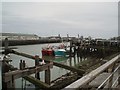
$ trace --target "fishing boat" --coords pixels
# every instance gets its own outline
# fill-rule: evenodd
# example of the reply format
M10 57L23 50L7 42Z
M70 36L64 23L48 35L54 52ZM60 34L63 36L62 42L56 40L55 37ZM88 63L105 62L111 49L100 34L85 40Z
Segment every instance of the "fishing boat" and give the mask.
M53 47L48 44L46 47L43 47L41 53L42 51L42 56L54 56L54 52Z
M48 45L47 47L42 48L42 56L52 56L61 57L65 57L67 55L66 52L67 54L66 50L66 46L63 44L58 45L60 46L52 46Z
M59 45L58 48L57 47L54 51L56 57L65 57L66 55L66 47L63 43Z
M50 49L42 49L42 55L45 56L54 56L54 50Z
M62 57L60 56L66 56L66 50L64 49L58 49L54 51L55 55L55 56L60 57L58 56Z

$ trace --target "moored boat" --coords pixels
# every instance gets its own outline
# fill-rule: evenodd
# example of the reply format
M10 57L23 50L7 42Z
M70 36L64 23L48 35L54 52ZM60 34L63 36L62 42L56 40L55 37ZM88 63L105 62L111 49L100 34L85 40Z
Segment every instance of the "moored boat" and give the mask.
M42 56L51 56L62 57L66 57L66 46L63 44L58 45L60 46L48 46L50 45L46 46L48 47L42 48Z
M52 48L49 44L47 47L42 48L42 56L54 56L54 52L53 47Z
M58 56L62 57L60 56L66 56L66 50L64 49L58 49L54 51L56 57L57 56L60 57Z
M45 56L54 56L54 51L51 49L42 49L42 55Z

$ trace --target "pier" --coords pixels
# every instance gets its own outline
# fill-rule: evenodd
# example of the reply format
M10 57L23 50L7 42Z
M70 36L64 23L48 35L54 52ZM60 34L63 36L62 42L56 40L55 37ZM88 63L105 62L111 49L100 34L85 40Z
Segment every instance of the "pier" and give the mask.
M26 60L20 60L19 63L19 68L15 68L15 67L9 64L9 60L6 60L4 57L2 63L2 88L6 90L7 90L10 88L15 89L15 79L21 78L21 77L35 85L36 88L48 89L49 88L57 88L62 89L64 90L68 88L72 88L74 90L82 88L85 88L90 89L94 88L96 89L97 87L94 87L94 85L91 85L91 81L95 79L98 76L105 73L110 74L109 78L105 78L107 79L99 86L98 86L98 89L102 88L107 85L109 87L107 88L112 88L113 84L117 86L115 87L119 86L120 82L119 75L115 81L114 83L112 80L114 76L115 75L117 71L119 73L120 66L119 65L119 59L120 57L118 48L120 48L119 45L119 44L114 45L110 45L110 43L104 42L105 43L101 42L102 43L100 46L100 43L95 45L96 44L92 42L92 40L90 44L83 43L83 40L82 42L76 41L76 42L71 40L70 43L70 49L69 56L70 58L73 57L77 56L78 59L84 58L84 60L88 57L90 56L95 57L100 60L104 61L106 55L111 55L117 53L113 58L107 61L102 65L96 69L92 71L87 74L85 74L85 70L70 66L66 65L56 62L48 60L44 60L45 64L41 64L41 63L43 60L43 59L36 55L37 56L26 54L28 53L20 52L19 52L10 48L9 47L9 42L7 38L5 41L5 43L4 54L7 55L10 53L20 56L25 57L29 59L31 59L35 61L35 65L32 67L26 67ZM65 80L67 81L60 85L51 85L51 69L54 67L52 66L56 66L68 70L74 74L72 75L76 75L77 77L72 80L63 79L63 81ZM44 71L45 73L45 82L40 81L40 77L39 73L41 72ZM31 76L29 76L33 74L35 74L35 77ZM96 62L96 64L98 63L100 62ZM108 83L106 84L105 84L106 82ZM70 78L72 78L71 76ZM115 83L117 82L117 84ZM105 44L106 43L108 44ZM112 53L109 53L110 52ZM109 81L109 84L108 82Z
M79 76L80 74L81 78L84 73L84 71L76 68L75 67L71 67L60 63L54 62L47 60L45 60L45 63L47 64L41 65L38 63L42 61L41 57L40 59L39 56L33 56L28 54L15 51L16 50L9 49L8 45L8 41L6 38L5 42L6 40L5 45L5 50L4 54L6 55L10 53L18 55L32 59L35 61L35 65L36 66L32 67L25 68L25 61L20 60L20 66L18 70L18 67L15 71L14 68L12 71L11 68L6 68L10 66L8 62L6 62L3 58L3 68L2 66L3 70L2 69L3 73L2 75L3 77L2 81L3 81L2 85L3 83L3 88L7 90L9 88L15 88L14 86L15 82L14 84L14 79L16 79L22 77L32 83L40 87L41 89L41 87L46 88L52 88L52 86L50 86L50 68L54 67L52 66L54 65L58 67L60 67L71 71L74 72L78 73ZM45 71L45 82L40 81L39 72L42 72L40 71ZM35 74L35 78L31 76L27 76L32 74ZM15 67L13 66L12 66L13 68ZM37 81L36 79L37 77ZM8 64L5 64L6 63Z

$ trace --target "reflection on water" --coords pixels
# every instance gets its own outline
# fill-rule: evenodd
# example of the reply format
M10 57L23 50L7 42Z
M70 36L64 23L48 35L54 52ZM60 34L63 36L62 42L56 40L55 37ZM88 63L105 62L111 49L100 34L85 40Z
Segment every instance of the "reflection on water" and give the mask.
M48 60L61 63L69 66L76 66L76 64L78 64L80 62L78 58L76 57L69 58L67 57L61 57L47 56L43 56L42 59L47 60Z
M48 56L43 56L42 59L47 60L53 61L56 62L64 62L69 58L65 57L60 57Z

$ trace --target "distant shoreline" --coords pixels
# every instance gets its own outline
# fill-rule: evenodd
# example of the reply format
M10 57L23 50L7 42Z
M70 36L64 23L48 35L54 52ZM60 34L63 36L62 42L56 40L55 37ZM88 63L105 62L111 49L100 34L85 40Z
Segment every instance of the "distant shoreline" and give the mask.
M63 42L59 39L60 40L43 40L39 39L41 40L9 40L9 46L13 46L24 45L28 45L39 44L52 43L58 43ZM3 46L4 46L5 41L3 40L4 41L0 41L2 47Z

